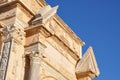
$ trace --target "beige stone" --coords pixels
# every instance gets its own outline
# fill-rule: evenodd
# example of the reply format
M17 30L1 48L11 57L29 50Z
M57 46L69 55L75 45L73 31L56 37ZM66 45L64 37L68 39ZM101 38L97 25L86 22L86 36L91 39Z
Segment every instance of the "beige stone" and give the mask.
M0 3L0 56L0 80L90 80L98 76L99 74L99 69L98 69L95 57L93 53L94 53L91 47L89 48L83 57L82 56L82 46L86 44L79 38L76 35L69 27L69 26L62 21L60 17L56 14L58 6L52 7L49 5L43 0L1 0Z
M89 47L88 49L81 60L79 61L76 67L76 73L78 76L76 77L81 78L82 78L88 76L91 78L95 78L96 77L100 74L96 61L93 51L92 47ZM81 79L81 80L82 80L83 79Z

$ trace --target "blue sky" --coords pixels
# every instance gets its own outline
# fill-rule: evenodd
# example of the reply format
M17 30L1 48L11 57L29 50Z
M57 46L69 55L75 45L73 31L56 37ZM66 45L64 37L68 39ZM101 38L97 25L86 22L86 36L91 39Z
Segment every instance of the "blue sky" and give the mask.
M51 6L59 5L58 14L70 27L86 44L83 48L83 54L89 46L92 46L94 49L95 54L98 64L101 73L99 77L93 80L120 80L120 52L119 54L120 48L120 0L46 0Z

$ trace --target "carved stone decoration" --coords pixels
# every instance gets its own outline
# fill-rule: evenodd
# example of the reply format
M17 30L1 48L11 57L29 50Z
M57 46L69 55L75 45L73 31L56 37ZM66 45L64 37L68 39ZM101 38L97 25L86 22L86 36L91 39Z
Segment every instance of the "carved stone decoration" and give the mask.
M1 29L0 31L2 32L2 40L3 42L7 42L11 40L9 39L13 37L11 35L13 27L11 24L10 26L6 26L6 27Z
M30 46L31 47L26 47L25 52L25 54L29 56L30 60L30 69L29 76L29 80L34 80L32 79L37 80L38 80L40 75L40 68L41 60L40 62L41 58L44 58L44 50L46 46L39 42L37 43L36 43Z
M25 54L28 55L33 56L46 57L44 55L44 51L46 47L45 45L40 42L36 43L34 43L34 44L30 46L25 48Z
M52 8L51 7L50 5L44 7L43 8L36 12L36 17L37 18L33 19L32 24L36 24L38 22L43 22L44 23L45 22L57 12L58 6L56 6Z
M4 80L5 79L7 67L10 53L11 42L6 42L8 43L4 43L2 54L2 57L0 61L0 80Z
M94 54L92 47L89 47L88 49L81 60L78 62L76 69L76 74L78 79L82 80L82 78L84 78L90 77L92 79L98 76L99 76L100 73L98 68ZM89 80L91 79L86 79ZM85 79L83 79L83 80L84 80Z
M6 27L1 29L0 30L2 33L2 40L3 42L7 42L11 40L12 39L13 39L18 42L22 44L24 39L25 33L22 27L17 27L13 25L10 25Z
M7 69L9 60L9 58L11 51L15 51L11 49L13 48L11 48L13 44L12 42L15 42L21 44L23 43L24 34L25 35L23 30L21 29L23 28L16 27L12 25L9 26L8 26L4 28L1 29L2 35L2 42L4 43L2 52L1 56L2 54L0 62L0 80L4 80L6 76Z

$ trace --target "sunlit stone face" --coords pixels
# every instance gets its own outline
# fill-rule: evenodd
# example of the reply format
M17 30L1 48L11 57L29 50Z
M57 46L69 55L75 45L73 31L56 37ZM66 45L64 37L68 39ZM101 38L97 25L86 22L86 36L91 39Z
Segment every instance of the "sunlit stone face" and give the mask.
M57 79L50 77L46 78L42 79L44 80L57 80Z
M46 0L0 0L0 80L91 80L95 77L99 75L99 71L97 65L92 47L89 48L84 55L83 57L82 54L82 47L84 44L84 42L78 38L76 34L74 34L67 24L62 21L56 13L58 7L52 7L48 5L45 1Z
M0 0L0 4L4 3L5 2L9 0Z

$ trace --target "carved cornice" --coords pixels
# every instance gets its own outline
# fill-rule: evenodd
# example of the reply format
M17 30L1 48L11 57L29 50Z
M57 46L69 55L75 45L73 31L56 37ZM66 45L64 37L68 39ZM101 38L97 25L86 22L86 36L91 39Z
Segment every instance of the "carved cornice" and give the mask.
M80 47L81 46L83 46L77 42L71 35L72 34L68 33L68 31L62 28L62 27L58 22L57 23L54 19L50 21L49 24L50 25L46 25L45 26L45 27L50 30L51 34L52 32L54 36L55 35L57 37L68 47L75 53L79 56L80 56L80 49L79 51ZM47 26L48 26L50 27L48 28Z
M57 21L59 20L53 19L56 17L53 16L45 23L42 22L42 18L39 22L39 19L37 23L36 21L34 25L33 24L31 25L27 28L26 29L26 30L32 28L33 27L34 28L40 26L38 27L43 27L47 32L48 33L52 35L50 36L56 36L60 41L61 39L61 43L62 42L76 54L79 56L80 56L81 59L80 46L83 46L84 45L84 41L83 43L80 39L78 39L76 35L75 37L75 34L71 31L67 29L63 28L63 24L61 24Z
M26 34L27 37L31 36L35 34L40 34L38 33L42 34L45 38L47 38L51 36L51 34L48 30L43 27L43 25L39 25L37 26L33 26L25 28L25 31L27 35ZM39 36L38 35L38 37L39 37Z
M70 28L57 14L54 16L54 20L66 31L67 31L68 34L77 42L83 46L85 45L85 42L82 41Z
M34 35L34 34L39 34L39 33L41 34L46 38L44 41L47 40L48 43L50 43L53 47L56 48L57 50L60 51L62 54L66 54L67 53L71 55L71 57L73 57L75 60L79 60L79 56L78 56L79 54L76 53L70 49L68 46L65 45L64 42L60 40L59 37L56 36L56 35L52 35L52 31L51 32L46 29L46 28L44 28L45 25L42 25L42 24L41 25L35 25L35 26L32 26L25 29L26 34L28 38L30 36ZM52 42L49 39L52 39L53 40ZM28 45L29 46L27 43L26 46ZM61 50L61 47L63 50ZM34 32L36 32L34 33ZM38 36L39 37L39 35ZM65 50L63 51L63 50ZM36 30L37 30L37 31ZM35 41L35 40L34 40ZM39 41L39 40L38 41ZM55 44L54 43L55 43ZM62 45L61 45L62 44ZM74 45L75 46L75 45ZM79 48L78 49L79 49Z
M89 47L88 49L81 60L79 61L76 67L76 72L77 78L79 78L88 77L88 76L92 78L94 78L98 76L99 76L100 73L98 68L96 60L94 54L92 47Z
M72 59L79 60L80 56L81 57L80 55L79 57L80 53L75 53L72 49L71 51L70 46L67 46L64 41L63 42L60 38L59 40L59 37L53 34L52 31L48 31L44 26L46 25L43 24L39 25L41 24L37 25L31 26L25 29L25 30L27 37L29 37L33 35L41 33L39 34L41 34L45 37L41 39L45 40L44 41L48 40L46 41L51 44L54 48L58 48L56 49L63 54L70 54L71 58L72 57L74 58ZM80 51L79 48L80 50L79 46L80 47L78 44L77 46L74 42L74 45L71 45L77 48L78 50L79 51ZM53 42L49 41L49 39L55 40ZM61 48L64 50L63 52L61 49ZM37 39L39 36L40 35L38 35ZM55 44L52 43L55 42ZM60 32L59 29L58 31ZM27 43L26 45L28 45ZM61 45L62 43L62 47ZM76 47L78 46L78 48ZM47 39L44 39L45 38ZM69 42L68 43L69 45ZM59 47L56 47L57 46Z
M68 32L71 36L72 37L76 40L76 42L80 43L82 46L86 44L79 38L77 36L69 27L66 23L65 25L65 23L56 13L55 16L53 18L60 26ZM43 6L41 7L46 7L44 6L48 5L46 1L44 0L35 0L38 1L39 4Z

